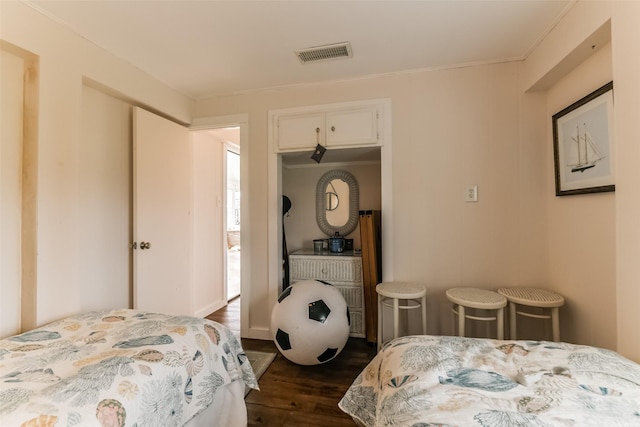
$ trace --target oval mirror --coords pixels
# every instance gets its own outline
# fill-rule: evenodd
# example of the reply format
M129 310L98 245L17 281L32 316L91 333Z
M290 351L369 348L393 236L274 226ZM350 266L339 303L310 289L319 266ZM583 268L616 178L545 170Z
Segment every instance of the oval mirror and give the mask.
M344 170L332 170L327 172L320 178L316 187L316 217L319 228L329 236L335 236L336 232L341 236L345 236L352 232L357 227L359 216L358 206L359 198L358 184L354 176L350 173Z

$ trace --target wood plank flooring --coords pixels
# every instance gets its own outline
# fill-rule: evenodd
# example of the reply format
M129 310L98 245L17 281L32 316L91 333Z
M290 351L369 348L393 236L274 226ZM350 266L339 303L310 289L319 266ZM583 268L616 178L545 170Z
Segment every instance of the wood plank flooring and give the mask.
M367 344L365 339L350 338L344 350L333 360L324 364L311 366L302 366L292 363L280 354L272 341L241 339L244 350L271 351L278 353L276 358L259 380L260 391L251 391L246 398L248 413L248 426L317 426L328 427L355 426L354 421L337 407L338 402L359 373L375 355L375 346ZM226 307L206 317L226 325L238 336L240 327L240 299L235 299Z

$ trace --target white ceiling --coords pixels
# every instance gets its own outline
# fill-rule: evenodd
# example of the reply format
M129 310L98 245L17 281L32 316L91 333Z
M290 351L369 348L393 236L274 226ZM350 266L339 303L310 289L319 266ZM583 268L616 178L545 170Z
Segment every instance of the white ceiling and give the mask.
M84 37L132 64L182 93L194 99L289 85L349 79L395 72L453 67L524 59L577 0L411 0L342 0L253 1L187 0L24 0L30 5L69 27ZM300 64L294 50L345 41L351 42L354 57L318 63Z

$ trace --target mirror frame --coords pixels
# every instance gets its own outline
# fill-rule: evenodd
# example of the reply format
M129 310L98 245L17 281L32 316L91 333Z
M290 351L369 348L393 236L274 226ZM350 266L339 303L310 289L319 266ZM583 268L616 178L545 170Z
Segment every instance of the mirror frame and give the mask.
M344 170L337 169L326 172L319 180L316 187L316 218L319 228L326 234L331 237L335 236L336 232L341 236L345 236L354 231L358 224L359 220L359 192L357 180L352 174ZM337 227L329 224L326 218L325 199L326 187L333 179L339 179L343 181L348 185L349 191L349 216L347 221L343 226Z

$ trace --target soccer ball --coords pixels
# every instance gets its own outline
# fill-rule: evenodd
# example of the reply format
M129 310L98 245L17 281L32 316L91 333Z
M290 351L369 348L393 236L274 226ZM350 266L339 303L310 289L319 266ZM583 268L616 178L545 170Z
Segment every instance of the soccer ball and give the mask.
M284 357L293 362L302 365L312 365L324 363L333 359L342 351L349 337L350 325L350 318L348 309L345 299L339 290L330 284L313 280L295 282L281 293L271 315L271 331L275 344Z

